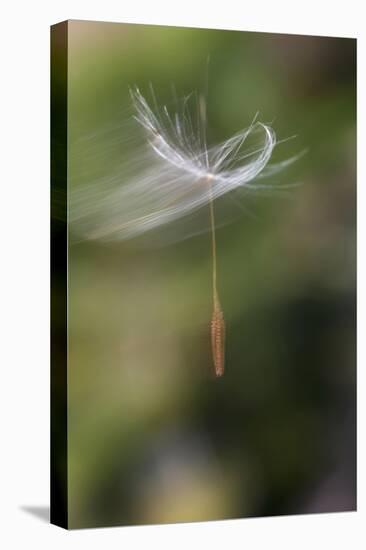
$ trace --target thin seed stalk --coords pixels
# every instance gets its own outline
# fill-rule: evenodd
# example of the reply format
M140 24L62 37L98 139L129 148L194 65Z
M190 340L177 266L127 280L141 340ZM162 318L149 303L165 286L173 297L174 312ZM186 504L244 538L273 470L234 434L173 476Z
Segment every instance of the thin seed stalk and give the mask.
M225 324L223 312L220 303L217 285L217 263L216 240L215 224L214 201L212 194L212 189L210 181L208 177L210 186L210 196L209 203L210 213L211 231L212 253L212 281L213 303L213 309L211 321L211 340L214 369L216 377L220 377L224 374L225 352Z

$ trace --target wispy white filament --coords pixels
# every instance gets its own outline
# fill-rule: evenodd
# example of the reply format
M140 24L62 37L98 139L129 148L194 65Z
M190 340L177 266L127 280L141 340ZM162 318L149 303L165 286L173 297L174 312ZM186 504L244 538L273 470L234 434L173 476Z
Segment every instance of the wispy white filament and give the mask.
M202 98L196 98L197 117L193 118L189 109L189 97L184 99L173 113L167 106L158 107L154 97L154 110L148 103L137 87L130 92L135 111L134 120L145 131L146 148L143 153L139 152L133 162L135 169L132 174L125 175L122 168L118 185L109 191L101 188L101 184L74 192L71 199L70 218L77 232L90 239L117 240L127 239L172 222L197 210L215 199L240 187L249 189L261 186L254 180L274 174L288 165L294 158L267 167L276 143L276 135L271 127L254 119L250 126L242 130L227 140L215 146L208 146L206 140L206 122L205 109Z

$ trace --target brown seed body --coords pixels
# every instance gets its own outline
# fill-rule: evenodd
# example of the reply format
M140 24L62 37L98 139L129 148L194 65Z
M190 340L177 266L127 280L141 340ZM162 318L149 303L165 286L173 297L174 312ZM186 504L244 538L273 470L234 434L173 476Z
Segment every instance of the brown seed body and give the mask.
M213 360L215 372L216 377L220 377L224 374L225 352L225 323L222 309L218 301L215 300L212 318L211 323L211 337Z

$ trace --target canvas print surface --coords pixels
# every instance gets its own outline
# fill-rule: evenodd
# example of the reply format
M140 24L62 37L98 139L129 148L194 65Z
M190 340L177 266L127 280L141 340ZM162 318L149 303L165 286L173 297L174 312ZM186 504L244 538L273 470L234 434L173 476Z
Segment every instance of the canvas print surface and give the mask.
M352 39L80 21L68 21L51 28L52 208L52 292L51 521L63 527L80 528L184 522L355 510L356 506L356 363L356 159L356 41Z

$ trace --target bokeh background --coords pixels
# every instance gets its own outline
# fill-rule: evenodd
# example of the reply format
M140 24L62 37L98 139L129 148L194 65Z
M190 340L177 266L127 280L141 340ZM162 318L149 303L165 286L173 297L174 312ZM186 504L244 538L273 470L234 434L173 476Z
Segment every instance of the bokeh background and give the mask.
M70 21L69 26L68 79L69 191L104 181L124 185L123 160L135 152L126 121L131 114L130 86L137 85L148 94L150 81L159 100L169 102L173 83L179 96L205 87L208 73L208 142L218 143L249 124L257 110L262 121L271 122L279 138L298 136L278 146L274 160L282 160L305 149L307 153L271 183L302 183L285 193L275 192L236 197L244 209L234 215L227 203L217 204L218 216L233 218L217 229L219 288L227 325L225 376L216 380L212 375L209 323L211 316L211 258L208 232L189 238L157 239L139 238L111 244L80 241L70 226L69 269L68 465L69 524L74 527L212 520L258 516L355 510L356 504L355 431L356 325L355 297L356 269L356 142L356 40L94 22ZM166 226L166 237L174 234L174 227Z

